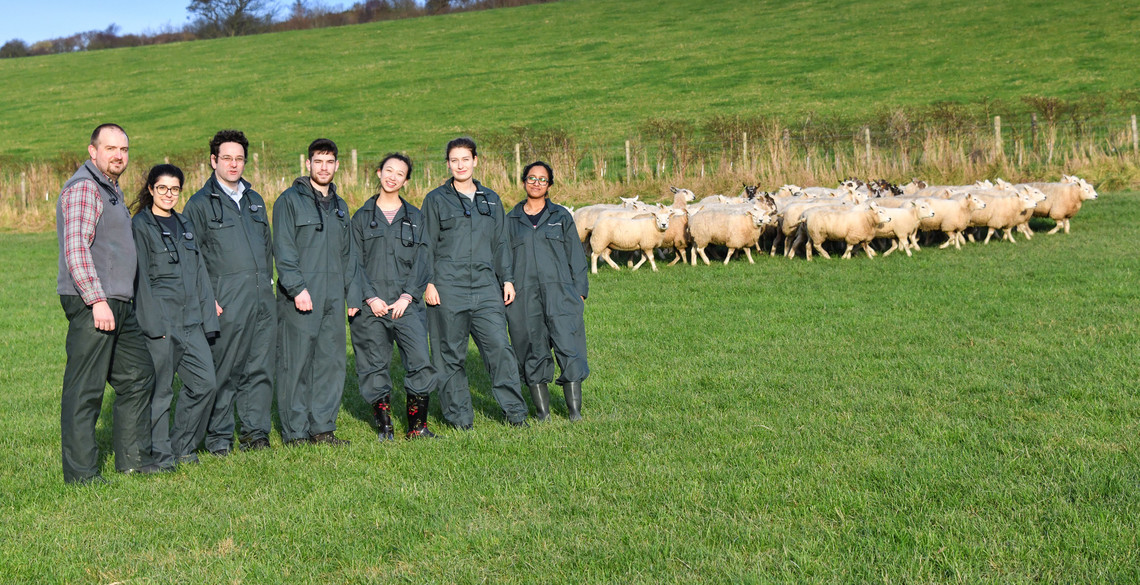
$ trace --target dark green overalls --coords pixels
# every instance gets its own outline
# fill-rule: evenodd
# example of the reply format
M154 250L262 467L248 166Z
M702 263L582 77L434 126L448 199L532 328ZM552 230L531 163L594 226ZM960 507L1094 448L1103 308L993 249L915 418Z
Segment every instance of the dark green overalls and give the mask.
M206 335L219 331L215 300L205 265L200 256L193 226L175 211L172 228L161 224L149 208L133 216L132 225L138 260L135 301L137 316L155 367L156 381L151 404L151 451L154 462L164 467L173 465L176 458L190 456L204 438L216 391L216 381L213 361ZM176 371L182 383L172 428L170 424L173 378Z
M432 360L436 373L442 414L449 424L459 427L469 427L473 422L472 400L465 370L469 336L473 337L492 381L492 394L509 421L515 423L525 421L528 411L519 386L517 362L509 344L503 297L503 283L514 281L504 212L499 195L475 181L477 190L473 200L457 192L450 180L426 195L423 206L425 235L432 273L429 281L436 287L442 303L427 308Z
M183 213L197 228L197 241L211 281L212 289L224 313L219 317L220 333L211 343L218 389L206 436L206 448L211 451L226 451L232 447L235 429L234 409L241 424L240 442L247 445L259 439L267 439L271 429L271 413L276 362L276 333L277 323L273 281L273 254L268 214L263 198L242 179L245 188L239 205L226 194L213 175L187 202Z
M354 243L360 262L356 285L349 299L349 307L360 307L362 312L349 319L360 391L365 401L371 405L390 396L392 387L389 369L394 341L398 341L398 347L405 372L404 389L409 396L427 396L433 388L434 374L430 364L425 312L421 300L429 274L422 213L401 198L402 206L389 225L373 196L353 215L352 228ZM367 299L377 297L390 305L406 292L413 300L401 318L393 320L390 314L377 318L365 303Z
M357 270L357 261L353 252L347 203L337 196L335 183L330 185L331 206L326 210L316 197L308 177L300 177L276 200L273 213L274 251L278 275L278 357L277 396L283 441L307 439L315 435L335 430L346 374L346 299ZM302 312L295 308L294 297L307 289L314 307L312 311Z
M511 238L516 294L516 301L506 307L512 345L520 365L520 372L525 384L551 383L554 375L554 361L551 357L552 348L561 372L557 383L561 385L585 380L589 373L587 362L583 298L588 296L587 262L572 216L566 209L548 201L536 228L523 210L524 201L515 206L507 216Z

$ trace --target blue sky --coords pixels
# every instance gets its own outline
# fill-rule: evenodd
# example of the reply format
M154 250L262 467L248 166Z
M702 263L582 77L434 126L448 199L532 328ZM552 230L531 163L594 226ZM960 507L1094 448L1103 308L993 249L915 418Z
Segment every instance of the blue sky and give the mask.
M109 1L91 0L18 0L4 2L0 12L0 44L13 39L21 39L30 44L40 40L60 37L90 30L103 30L113 23L119 26L119 34L154 32L169 24L178 29L189 21L186 10L189 0L113 0Z

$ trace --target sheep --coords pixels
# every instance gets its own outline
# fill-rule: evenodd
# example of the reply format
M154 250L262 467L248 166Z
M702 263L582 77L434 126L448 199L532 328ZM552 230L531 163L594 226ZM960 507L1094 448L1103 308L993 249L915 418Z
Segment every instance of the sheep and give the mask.
M594 226L591 236L592 250L591 255L592 273L597 274L597 260L600 255L614 270L620 270L619 266L609 257L610 249L627 251L640 250L644 256L632 269L637 270L648 258L653 271L658 271L653 258L653 250L661 244L662 235L668 228L672 217L679 212L670 208L660 208L651 213L642 213L633 217L613 216L601 216Z
M949 237L939 248L945 248L951 245L960 250L962 241L961 232L969 226L971 214L973 210L985 207L985 202L969 193L954 193L950 200L936 197L923 198L930 206L934 213L933 217L921 219L919 229L923 231L941 231Z
M777 243L781 234L783 237L784 255L789 258L794 257L796 249L803 240L797 236L802 215L806 210L818 207L841 205L848 205L848 202L825 199L817 199L796 202L787 206L778 216L777 233L770 250L770 256L775 256Z
M674 214L674 220L670 222L668 229L662 234L662 242L661 247L673 248L675 252L675 258L669 263L670 267L678 262L687 263L687 250L689 242L687 203L695 200L695 195L691 190L670 187L675 196L672 209L679 212Z
M598 204L585 206L576 210L573 216L580 240L584 245L589 240L590 234L599 216L609 211L620 210L633 210L643 208L644 204L638 201L638 196L631 198L620 198L622 203L618 205L610 204Z
M985 202L985 207L974 210L971 214L970 226L987 228L987 233L983 243L987 244L997 229L1004 232L1003 238L1015 243L1012 233L1013 229L1023 220L1022 215L1023 211L1037 207L1032 194L1026 190L1012 193L993 189L973 190L970 194Z
M800 229L809 242L805 247L807 260L812 261L812 247L826 258L831 259L822 245L824 241L832 240L846 242L846 248L842 258L850 259L854 246L858 245L865 251L869 258L873 258L875 254L868 244L874 238L878 224L890 222L892 218L887 214L885 209L867 205L860 205L847 209L836 207L822 207L806 211L801 218Z
M729 249L723 263L727 264L737 249L743 249L751 265L755 263L751 254L751 247L756 244L765 227L772 222L772 215L769 211L758 206L752 206L743 210L721 209L706 209L689 217L689 228L692 239L693 249L690 256L691 262L695 267L698 253L706 265L711 264L704 250L711 243L725 246Z
M918 249L916 236L920 221L925 218L932 218L935 214L929 203L923 200L903 200L899 207L880 206L877 202L871 204L873 208L882 212L882 214L890 218L888 222L879 224L876 228L876 237L884 237L893 238L890 247L883 254L884 258L899 247L904 250L908 257L912 255L911 248Z
M1038 189L1046 194L1048 198L1034 210L1034 217L1047 217L1052 219L1057 223L1047 234L1053 234L1062 229L1067 235L1070 230L1070 220L1080 209L1084 201L1097 199L1098 195L1095 189L1086 181L1075 176L1064 175L1061 183L1034 182L1027 185Z

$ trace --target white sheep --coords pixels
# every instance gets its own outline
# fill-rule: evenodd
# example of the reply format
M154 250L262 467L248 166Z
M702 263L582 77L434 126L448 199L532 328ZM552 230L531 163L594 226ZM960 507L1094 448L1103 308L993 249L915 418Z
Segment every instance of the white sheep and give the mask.
M812 261L812 248L830 260L830 256L823 247L824 241L841 241L847 243L842 259L850 259L854 246L860 246L871 259L877 254L868 245L874 238L878 224L890 222L891 218L886 214L884 209L868 205L861 205L849 208L829 206L810 209L804 212L801 221L800 229L809 243L804 247L807 261Z
M704 249L710 244L724 245L729 249L723 263L727 264L737 249L743 249L751 265L755 263L751 254L751 247L755 246L765 227L772 222L772 214L758 206L751 206L742 211L734 209L705 209L689 217L689 229L692 240L693 249L690 256L692 264L696 266L696 258L698 253L706 265L710 264Z
M970 225L976 227L983 227L988 230L984 241L987 245L996 230L1003 230L1003 239L1008 239L1012 244L1016 242L1012 234L1013 229L1024 220L1023 212L1036 207L1033 196L1028 190L1016 191L1003 191L995 189L979 189L971 191L971 195L980 199L985 203L984 207L974 210L971 214Z
M653 250L661 245L662 235L668 228L672 217L679 212L669 208L660 208L651 213L642 213L632 217L604 215L597 220L591 235L592 253L591 251L592 273L597 274L597 260L600 255L614 270L620 270L619 266L610 258L609 250L629 251L640 250L644 256L632 267L635 271L648 259L654 272L658 270L653 258Z
M939 248L945 248L953 244L956 249L960 249L964 239L961 234L970 224L971 212L986 205L984 201L968 193L960 193L952 192L951 198L947 199L936 197L920 198L928 202L935 215L929 218L920 219L920 231L936 231L943 232L949 238Z
M1053 234L1062 229L1067 235L1070 230L1070 220L1081 208L1084 201L1097 199L1098 195L1093 186L1086 181L1075 176L1064 175L1061 183L1034 182L1027 185L1037 188L1047 195L1047 200L1039 204L1034 211L1034 216L1051 218L1057 223L1047 234Z
M916 234L919 228L920 221L925 218L932 218L935 214L928 201L922 200L899 200L900 206L892 207L895 201L891 201L888 205L878 205L882 201L895 198L881 198L870 205L875 208L891 219L876 226L876 237L893 238L890 247L883 253L884 257L889 256L895 249L902 248L908 256L912 256L911 249L918 249Z

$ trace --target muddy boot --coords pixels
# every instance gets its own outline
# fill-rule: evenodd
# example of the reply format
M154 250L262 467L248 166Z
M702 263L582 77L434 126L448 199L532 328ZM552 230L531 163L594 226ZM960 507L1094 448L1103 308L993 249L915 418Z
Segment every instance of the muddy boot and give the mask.
M543 422L549 419L550 411L550 396L547 383L532 384L528 386L535 409L535 417L538 422Z

